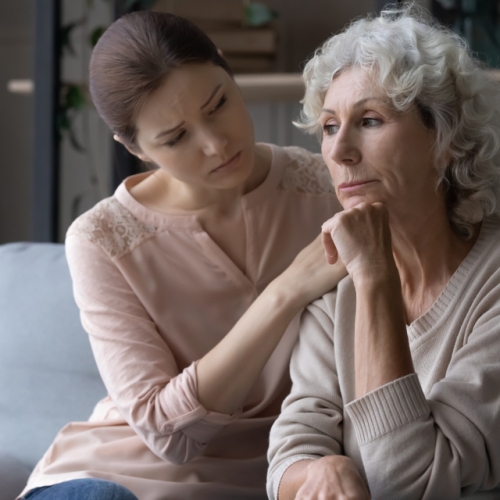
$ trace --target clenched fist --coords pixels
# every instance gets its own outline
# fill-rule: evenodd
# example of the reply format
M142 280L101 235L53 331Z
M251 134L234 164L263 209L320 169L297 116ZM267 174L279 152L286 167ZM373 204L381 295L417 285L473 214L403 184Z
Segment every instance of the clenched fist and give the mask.
M364 202L342 212L337 213L334 217L323 224L322 229L323 242L328 262L332 265L340 257L355 284L367 278L372 278L378 276L384 276L395 270L395 263L392 251L391 234L389 223L389 214L385 206L380 203L369 204Z

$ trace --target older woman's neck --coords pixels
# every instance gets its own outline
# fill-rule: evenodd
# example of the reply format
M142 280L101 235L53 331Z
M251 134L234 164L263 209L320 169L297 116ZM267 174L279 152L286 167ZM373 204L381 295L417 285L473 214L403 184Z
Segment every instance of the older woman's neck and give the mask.
M441 209L437 209L419 217L412 217L412 221L403 221L391 220L391 228L394 256L400 275L407 322L409 324L423 314L430 308L450 279L472 248L477 238L479 231L477 227L473 238L466 240L458 236L452 229L445 211Z

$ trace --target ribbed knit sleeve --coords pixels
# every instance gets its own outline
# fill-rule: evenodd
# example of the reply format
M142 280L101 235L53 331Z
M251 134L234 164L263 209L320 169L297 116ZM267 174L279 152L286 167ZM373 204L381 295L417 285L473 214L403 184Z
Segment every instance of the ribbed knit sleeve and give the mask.
M452 358L445 377L433 386L426 398L415 374L394 381L347 405L344 410L353 422L371 492L374 499L383 498L413 500L453 500L496 488L500 482L500 295L485 316L477 320L476 327L466 343ZM497 489L490 497L486 493L484 498L499 498Z
M334 359L334 347L331 335L333 331L333 323L326 311L325 300L320 299L308 307L304 312L301 319L301 334L291 361L291 375L293 386L291 393L284 401L281 415L271 429L268 457L270 464L267 483L268 495L271 500L277 500L279 485L283 475L288 467L300 460L316 459L322 456L342 453L342 424L343 416L342 403ZM329 383L318 383L326 380Z
M430 410L416 374L411 374L381 387L362 398L354 401L345 408L354 424L358 442L360 446L383 436L398 428L411 423L421 418L429 417Z
M354 341L356 304L354 284L347 278L340 283L337 297L331 293L307 308L303 316L299 340L292 358L291 371L293 388L271 433L268 493L272 500L276 500L280 481L287 468L298 460L341 454L352 459L367 482L373 500L456 500L467 497L476 500L500 499L500 269L499 230L489 234L486 222L483 226L483 236L427 316L407 328L416 373L397 379L356 400L355 394Z
M206 410L197 399L196 361L180 371L168 346L130 285L112 260L96 245L76 235L68 235L66 242L66 253L73 281L75 298L81 313L82 324L88 333L98 368L111 398L122 416L153 452L162 459L178 464L188 462L201 453L212 438L236 417Z

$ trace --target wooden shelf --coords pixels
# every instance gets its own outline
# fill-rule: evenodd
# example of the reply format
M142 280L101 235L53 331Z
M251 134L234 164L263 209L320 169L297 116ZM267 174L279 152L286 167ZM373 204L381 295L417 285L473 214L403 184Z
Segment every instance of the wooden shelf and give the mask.
M304 94L304 85L301 73L271 73L267 74L243 74L235 75L235 80L242 92L245 101L250 102L299 102L302 98Z
M266 74L241 74L235 75L235 80L242 92L245 102L298 102L303 98L304 92L304 85L301 73L270 73ZM10 92L17 93L31 94L33 91L33 84L31 80L10 80L7 85ZM493 76L500 82L500 70L492 70Z

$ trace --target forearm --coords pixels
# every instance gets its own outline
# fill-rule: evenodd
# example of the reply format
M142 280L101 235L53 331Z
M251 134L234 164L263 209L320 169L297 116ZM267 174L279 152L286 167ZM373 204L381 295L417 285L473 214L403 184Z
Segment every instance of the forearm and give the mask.
M198 398L202 405L209 410L229 414L234 413L241 405L278 344L291 321L301 308L301 303L274 281L253 303L223 340L202 358L197 364Z
M376 389L386 384L413 372L413 365L407 336L403 302L399 277L396 269L379 280L367 279L362 281L356 285L357 304L356 309L355 344L355 361L356 397L359 398Z
M309 303L331 290L347 273L341 261L330 267L326 262L320 236L299 253L292 264L265 289L227 335L208 353L197 364L198 394L199 400L206 409L230 415L240 407L278 344L291 321L298 312Z
M280 483L277 500L294 500L299 490L305 482L307 478L307 468L311 461L309 460L301 460L291 465L285 472Z

